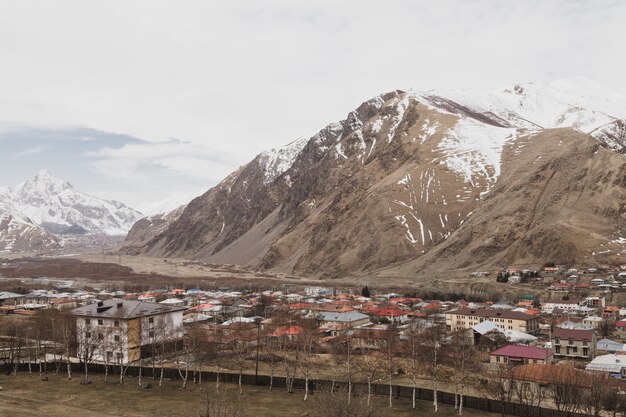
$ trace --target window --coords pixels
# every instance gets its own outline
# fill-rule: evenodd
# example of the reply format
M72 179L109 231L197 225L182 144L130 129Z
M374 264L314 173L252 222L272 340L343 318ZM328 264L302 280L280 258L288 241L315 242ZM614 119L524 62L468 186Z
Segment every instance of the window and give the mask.
M498 355L496 358L496 362L499 363L500 363L500 358Z
M119 320L115 320L114 322L114 326L118 327L119 325Z
M86 332L85 336L87 337L85 338L91 338L91 333L90 332Z
M586 340L583 341L583 346L588 346L588 341Z
M149 333L149 337L151 338L154 337L154 331L150 331Z
M107 360L110 361L112 360L112 357L113 355L111 351L107 351L106 356L107 356Z
M98 340L103 340L103 338L104 338L102 333L98 333Z
M555 338L554 344L555 343L556 344L560 344L560 339L559 338Z
M574 344L573 339L570 338L569 341L569 345L573 345Z
M120 341L120 337L119 335L115 335L114 337L114 341L118 342Z
M102 319L98 319L97 323L99 324L97 325L103 325L103 320Z
M85 319L85 323L86 325L90 325L90 319Z
M555 352L556 354L560 354L561 352L561 347L559 346L555 346Z
M148 321L149 321L150 324L154 323L154 318L152 317L150 317Z
M589 354L589 352L588 348L583 348L583 356L588 356Z

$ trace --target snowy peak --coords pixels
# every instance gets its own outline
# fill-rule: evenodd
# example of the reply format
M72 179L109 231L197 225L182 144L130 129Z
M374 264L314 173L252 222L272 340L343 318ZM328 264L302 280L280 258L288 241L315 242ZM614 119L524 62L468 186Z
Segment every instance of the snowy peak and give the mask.
M133 223L142 217L141 213L126 206L120 202L104 200L78 191L68 182L54 176L47 171L42 170L34 177L14 187L10 187L0 190L0 208L4 206L4 211L11 212L14 219L25 218L37 225L49 224L53 225L78 226L90 233L114 235L124 234L131 228Z
M626 116L626 98L591 81L584 78L572 78L554 81L547 84L525 83L502 89L482 90L434 90L418 94L439 108L442 104L437 101L443 99L480 114L491 115L513 127L533 130L540 129L572 127L586 134L601 126Z
M295 159L300 152L308 142L310 138L300 138L281 148L278 148L263 152L259 156L259 163L265 174L264 180L264 184L267 185L273 182L278 177L286 171L292 166Z

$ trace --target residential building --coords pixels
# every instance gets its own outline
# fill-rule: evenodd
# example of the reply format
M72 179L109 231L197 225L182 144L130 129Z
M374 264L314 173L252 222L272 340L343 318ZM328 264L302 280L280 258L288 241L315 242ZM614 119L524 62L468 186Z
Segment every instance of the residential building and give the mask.
M512 366L533 363L547 364L553 362L553 352L549 349L537 347L518 345L506 345L490 353L490 363Z
M365 314L361 313L357 311L351 311L347 312L321 312L316 315L316 318L320 323L322 325L329 323L339 323L347 327L356 327L371 324L371 320L369 316Z
M597 343L596 336L593 330L586 330L564 329L556 326L552 332L552 344L554 351L554 356L558 358L587 359L593 359L595 356Z
M461 308L457 310L449 311L445 313L446 325L448 329L454 331L468 329L477 324L487 320L491 321L499 328L503 330L513 330L530 334L537 334L539 331L539 317L519 312L503 310Z
M595 358L584 368L589 371L608 373L610 377L626 378L626 355L620 354L605 354L607 355L602 355Z
M161 304L136 301L111 299L94 303L72 310L77 322L77 338L79 355L89 356L92 362L121 363L129 363L151 355L151 347L158 343L175 343L183 338L183 314L184 308L167 306Z

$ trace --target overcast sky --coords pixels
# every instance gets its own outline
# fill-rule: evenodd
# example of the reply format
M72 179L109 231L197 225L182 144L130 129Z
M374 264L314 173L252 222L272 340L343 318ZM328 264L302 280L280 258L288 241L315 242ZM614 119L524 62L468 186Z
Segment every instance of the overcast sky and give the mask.
M469 88L503 87L520 82L544 82L563 77L584 76L626 93L624 40L626 36L626 2L618 0L459 1L347 1L257 1L176 1L0 0L0 185L16 184L45 168L85 191L133 205L164 198L176 192L200 193L264 150L282 145L342 118L361 102L384 91L396 89Z

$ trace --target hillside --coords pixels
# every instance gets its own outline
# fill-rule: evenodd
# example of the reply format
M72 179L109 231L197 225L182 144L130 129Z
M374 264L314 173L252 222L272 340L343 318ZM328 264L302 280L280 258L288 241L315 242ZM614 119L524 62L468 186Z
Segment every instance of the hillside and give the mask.
M262 154L198 198L194 199L175 220L155 228L151 238L139 245L128 239L134 253L156 256L177 256L214 262L240 264L309 276L339 277L349 274L371 273L412 275L429 269L487 267L507 263L540 263L564 256L589 257L594 252L612 256L622 249L624 185L622 180L624 156L599 147L600 141L587 134L625 117L626 101L584 80L568 80L544 86L531 84L493 91L433 91L421 93L391 92L366 101L342 121L329 125L310 138ZM602 252L600 243L616 241L613 252ZM549 210L555 210L564 218L558 218ZM584 238L593 232L593 239Z

